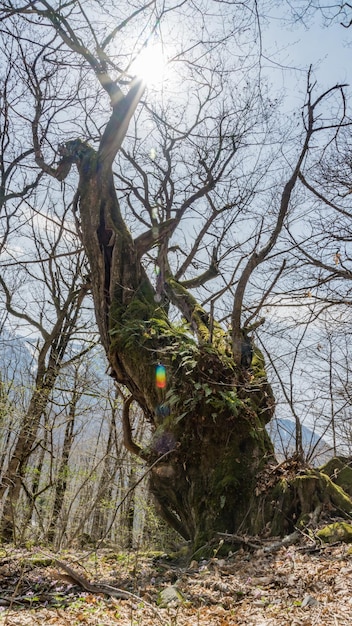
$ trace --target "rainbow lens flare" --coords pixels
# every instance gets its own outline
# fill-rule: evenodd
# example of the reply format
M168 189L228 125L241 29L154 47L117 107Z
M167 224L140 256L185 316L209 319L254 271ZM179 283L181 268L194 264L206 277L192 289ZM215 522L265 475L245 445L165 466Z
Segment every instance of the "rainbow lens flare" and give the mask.
M166 386L166 371L165 367L161 364L158 364L156 368L156 387L160 389L164 389Z

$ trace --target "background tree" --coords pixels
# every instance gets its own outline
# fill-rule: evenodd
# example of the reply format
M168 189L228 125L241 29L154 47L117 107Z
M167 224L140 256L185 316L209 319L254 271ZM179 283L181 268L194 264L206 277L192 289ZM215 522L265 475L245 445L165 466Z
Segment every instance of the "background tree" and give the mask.
M109 29L110 19L99 10L101 21L93 28L90 10L84 12L78 3L52 5L44 1L5 3L0 15L15 44L22 48L21 34L31 43L22 66L33 99L32 136L36 165L51 179L76 186L72 207L79 216L78 228L88 258L96 319L114 379L130 391L123 414L125 442L138 456L152 464L160 457L163 461L153 467L151 485L163 516L181 535L199 547L218 530L259 532L272 518L272 494L261 488L260 476L274 460L272 446L264 428L274 412L273 394L267 381L263 355L252 343L251 334L262 324L261 309L285 268L279 239L294 207L296 186L307 165L334 138L345 121L343 88L338 86L316 96L309 74L302 128L290 135L286 152L277 128L276 105L267 97L258 70L255 41L258 36L256 3L240 3L233 8L221 3L168 5L142 4L131 14L116 9L115 28ZM132 60L154 33L171 35L173 24L182 11L185 27L173 58L179 69L175 91L164 101L146 97L143 79L133 78ZM308 512L312 499L297 488L292 490L293 497L280 497L272 532L283 532L293 515ZM132 400L139 404L154 433L148 447L134 440L128 410ZM69 88L77 107L76 117L62 128L72 136L55 150L64 99L56 84ZM258 289L255 276L261 265L275 258L263 288ZM312 476L310 484L320 498L327 481ZM96 78L97 92L92 96L86 91L90 74ZM120 149L134 114L136 122L131 139ZM207 281L217 275L218 287L211 292ZM67 87L59 77L67 78L67 63L73 68ZM232 57L234 37L239 51L239 60ZM350 507L350 501L339 499L338 508ZM190 243L186 238L191 226L194 236ZM42 36L38 45L35 35L39 27ZM52 117L45 111L48 101ZM79 181L70 167L75 165ZM91 102L101 103L96 111Z
M45 417L48 404L61 368L71 359L67 356L70 342L77 340L78 323L82 301L87 292L87 287L82 278L82 256L65 257L61 247L64 230L60 227L50 249L48 238L44 242L38 232L34 234L33 240L38 252L40 247L39 259L34 270L38 280L32 281L32 265L24 265L23 269L27 280L19 273L20 263L16 263L16 275L9 283L5 272L0 278L0 282L5 306L9 314L18 320L30 325L40 333L41 339L33 348L36 352L36 370L32 392L22 423L16 425L17 437L10 452L6 469L3 474L0 492L3 501L2 532L5 539L12 536L16 506L23 483L23 479L31 452L38 445L37 436L42 417ZM65 282L64 265L58 266L56 262L56 253L60 254L59 249L64 259L68 260L71 272L70 279ZM42 298L52 298L52 318L49 325L46 320L49 313L46 300ZM28 301L29 294L34 299L29 312ZM7 266L11 273L11 262L7 262ZM42 450L46 448L45 439L42 443ZM36 288L35 292L31 291L31 283ZM48 434L45 427L44 435ZM40 279L37 275L42 272Z

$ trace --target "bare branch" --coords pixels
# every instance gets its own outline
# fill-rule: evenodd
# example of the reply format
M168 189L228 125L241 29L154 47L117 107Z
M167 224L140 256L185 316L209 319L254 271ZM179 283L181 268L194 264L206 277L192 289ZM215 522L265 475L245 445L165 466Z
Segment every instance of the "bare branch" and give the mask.
M315 110L318 105L323 99L333 92L337 90L341 92L340 84L327 90L312 102L312 91L313 87L310 83L310 73L309 71L307 82L307 101L306 105L307 112L304 124L306 131L304 141L291 176L285 185L281 197L280 206L275 225L267 242L259 251L255 251L250 257L243 271L236 288L234 296L234 304L231 318L233 349L235 361L240 363L241 337L241 319L243 300L246 287L254 270L262 263L264 262L275 245L281 231L288 211L293 190L299 177L300 171L305 158L308 153L311 138L315 132L327 129L323 126L315 127Z
M123 412L122 417L123 435L123 439L125 447L133 454L142 458L146 458L140 445L133 441L132 434L132 430L130 421L129 416L129 410L131 405L133 401L133 397L132 395L123 400Z

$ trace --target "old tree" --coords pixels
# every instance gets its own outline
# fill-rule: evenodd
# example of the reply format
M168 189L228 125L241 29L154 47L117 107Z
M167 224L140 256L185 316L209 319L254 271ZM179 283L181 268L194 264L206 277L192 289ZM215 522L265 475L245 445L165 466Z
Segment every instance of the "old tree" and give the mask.
M38 194L48 185L65 185L72 198L72 214L88 259L96 320L113 378L124 392L123 429L125 446L152 466L151 487L161 513L168 523L195 546L202 546L218 532L260 532L269 525L273 533L289 532L300 517L321 509L325 501L340 511L351 509L351 501L324 476L314 471L284 479L276 472L272 445L265 428L274 413L274 397L266 376L264 357L254 343L253 335L264 321L261 311L272 288L285 271L286 261L279 237L295 207L302 172L345 123L344 89L338 85L319 95L309 73L302 117L286 128L287 150L283 144L276 101L267 96L260 60L260 31L256 3L164 2L109 3L68 1L6 0L0 10L2 32L10 47L18 49L18 75L23 85L22 113L33 140L27 163L18 167L39 168ZM154 44L163 44L169 63L161 92L146 86L144 70L134 70L134 60ZM132 402L139 404L152 430L147 446L134 440L129 417Z

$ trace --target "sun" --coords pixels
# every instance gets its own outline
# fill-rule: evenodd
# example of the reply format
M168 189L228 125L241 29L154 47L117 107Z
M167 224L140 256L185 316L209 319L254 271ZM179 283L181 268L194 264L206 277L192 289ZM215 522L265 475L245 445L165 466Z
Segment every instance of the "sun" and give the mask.
M167 61L164 52L163 46L160 42L147 44L141 51L133 62L130 69L131 73L141 78L148 86L159 87L165 79L167 71Z

